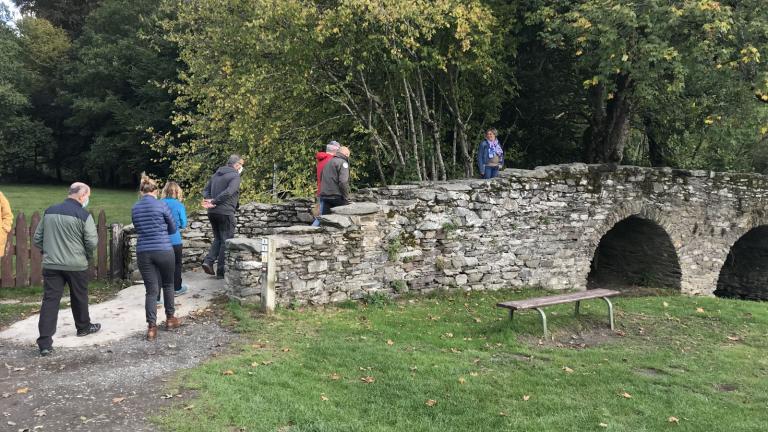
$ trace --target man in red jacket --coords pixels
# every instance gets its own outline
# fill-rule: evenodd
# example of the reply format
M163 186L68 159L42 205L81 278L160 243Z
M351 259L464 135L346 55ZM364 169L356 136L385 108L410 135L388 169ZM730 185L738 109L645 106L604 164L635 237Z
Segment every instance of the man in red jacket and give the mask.
M326 147L326 152L317 152L315 156L317 163L317 168L316 172L317 178L317 193L319 208L319 214L323 214L323 201L320 197L321 189L321 182L322 172L327 162L331 160L336 154L340 147L340 144L336 141L331 141ZM320 226L320 221L316 217L311 226Z

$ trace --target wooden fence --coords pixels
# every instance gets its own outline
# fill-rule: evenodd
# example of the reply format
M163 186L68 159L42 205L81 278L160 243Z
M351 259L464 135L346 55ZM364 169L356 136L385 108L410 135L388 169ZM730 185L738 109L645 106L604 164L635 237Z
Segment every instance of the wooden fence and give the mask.
M42 284L42 255L40 250L32 244L32 238L41 218L36 211L28 223L23 212L17 216L13 229L8 237L5 256L0 260L0 288L24 287ZM97 222L98 244L96 252L90 263L90 270L92 278L103 280L110 279L119 279L123 277L123 268L124 264L122 242L122 225L113 223L108 229L103 209L98 216Z

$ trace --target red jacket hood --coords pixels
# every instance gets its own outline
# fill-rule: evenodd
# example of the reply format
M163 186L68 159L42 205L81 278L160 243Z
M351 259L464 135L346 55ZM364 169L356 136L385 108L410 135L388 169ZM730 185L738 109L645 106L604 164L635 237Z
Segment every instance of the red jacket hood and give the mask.
M330 159L334 157L334 154L329 153L325 152L317 152L315 156L317 162L321 162Z

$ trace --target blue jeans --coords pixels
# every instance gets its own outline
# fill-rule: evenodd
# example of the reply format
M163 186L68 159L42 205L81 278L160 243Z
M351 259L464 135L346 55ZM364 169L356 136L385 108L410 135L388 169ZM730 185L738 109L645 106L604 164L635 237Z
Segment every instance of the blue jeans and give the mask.
M493 167L485 166L483 174L483 178L486 179L490 179L495 177L498 176L499 168L500 167Z
M319 198L318 197L319 205L319 214L322 215L323 213L324 207L324 203L323 199ZM315 227L320 226L320 222L319 218L316 217L313 222L311 226Z

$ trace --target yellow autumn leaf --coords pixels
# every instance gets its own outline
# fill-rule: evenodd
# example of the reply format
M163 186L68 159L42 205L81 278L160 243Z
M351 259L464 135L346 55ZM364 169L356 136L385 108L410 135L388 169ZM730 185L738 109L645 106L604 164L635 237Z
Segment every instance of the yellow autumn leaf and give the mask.
M566 366L565 366L561 369L567 373L573 373L574 371L574 370Z
M229 376L234 375L234 371L232 370L226 370L222 372L222 375Z
M523 395L522 399L523 401L527 401L530 400L530 395Z
M427 399L429 400L425 401L425 405L432 407L436 405L437 403L437 401L432 399Z

